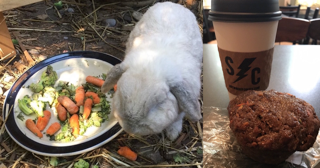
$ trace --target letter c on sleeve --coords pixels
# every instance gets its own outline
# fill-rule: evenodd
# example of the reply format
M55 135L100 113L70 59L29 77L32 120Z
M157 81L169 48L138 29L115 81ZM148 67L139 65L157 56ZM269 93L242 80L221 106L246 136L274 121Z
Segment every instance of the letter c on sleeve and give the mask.
M251 73L251 80L252 84L256 85L257 84L260 82L260 78L258 77L256 81L256 74L259 74L260 72L260 68L254 68Z

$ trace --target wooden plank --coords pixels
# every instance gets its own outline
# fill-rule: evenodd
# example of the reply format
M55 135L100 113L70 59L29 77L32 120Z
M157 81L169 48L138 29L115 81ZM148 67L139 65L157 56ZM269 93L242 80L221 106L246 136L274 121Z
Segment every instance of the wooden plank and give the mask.
M19 7L30 4L42 1L43 0L0 0L0 12L3 11L8 10Z
M287 17L283 17L281 18L283 19L279 20L276 37L276 41L274 42L292 42L304 39L306 37L310 23L309 20L297 18Z
M308 35L312 38L318 40L320 40L320 18L316 18L318 19L313 19L309 22L311 23L309 28Z
M16 52L14 47L12 41L10 34L7 27L5 19L2 13L0 12L0 46L0 59L6 59L10 58L15 55L16 55Z

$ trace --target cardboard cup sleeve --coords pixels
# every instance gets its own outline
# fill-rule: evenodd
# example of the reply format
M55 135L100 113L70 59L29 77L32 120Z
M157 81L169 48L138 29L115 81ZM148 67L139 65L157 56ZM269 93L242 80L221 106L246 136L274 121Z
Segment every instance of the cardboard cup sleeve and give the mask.
M266 90L269 84L271 72L273 56L273 48L264 51L256 52L235 52L229 51L219 48L218 47L222 67L226 86L228 91L233 94L236 95L248 90Z

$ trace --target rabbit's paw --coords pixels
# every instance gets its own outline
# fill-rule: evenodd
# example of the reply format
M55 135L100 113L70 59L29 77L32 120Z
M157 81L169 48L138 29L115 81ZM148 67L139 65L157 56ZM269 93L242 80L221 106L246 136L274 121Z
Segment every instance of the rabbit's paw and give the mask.
M172 141L173 141L177 138L180 133L182 129L183 118L185 114L186 113L181 112L183 113L180 113L175 122L170 125L170 126L166 128L166 134L168 138Z
M125 71L122 66L122 64L118 64L116 65L112 68L111 69L107 74L107 76L104 83L103 84L101 88L101 92L103 93L107 93L117 82L121 76L124 72Z

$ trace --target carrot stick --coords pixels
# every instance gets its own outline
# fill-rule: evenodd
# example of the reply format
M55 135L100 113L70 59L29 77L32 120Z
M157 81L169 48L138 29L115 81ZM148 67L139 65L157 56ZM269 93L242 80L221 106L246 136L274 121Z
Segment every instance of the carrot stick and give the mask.
M85 92L84 88L82 87L84 86L80 86L76 89L75 93L75 97L76 105L78 106L82 106L84 102Z
M96 104L100 103L100 99L97 93L88 91L88 92L85 93L85 96L88 98L92 97L93 99L93 103Z
M36 126L40 131L43 131L48 123L49 121L49 119L48 118L39 116L37 121Z
M27 119L26 122L26 127L33 133L40 138L44 137L43 136L43 135L39 129L38 129L36 125L33 121L32 119Z
M120 147L120 148L117 152L118 154L125 157L130 160L135 161L137 158L137 154L130 149L129 147L125 146L124 147Z
M114 85L113 89L114 87L114 91L118 90L117 89L117 85L118 84Z
M99 87L101 87L103 84L104 82L105 81L96 77L91 76L87 76L86 78L86 82L93 84Z
M84 106L83 119L85 119L86 120L89 116L90 115L93 103L93 100L91 98L87 98L85 101Z
M67 117L67 112L65 108L59 103L58 102L56 108L58 115L58 119L61 121L65 121Z
M69 97L65 96L59 96L58 99L57 99L60 104L65 107L70 114L74 114L78 112L79 108Z
M69 120L70 126L72 129L72 133L74 137L78 137L79 135L80 129L79 122L79 118L78 114L73 114L70 118Z
M44 117L49 118L50 120L51 116L51 112L47 110L46 110L42 112L44 113Z
M40 131L43 131L49 122L49 121L51 117L51 112L46 110L44 112L43 110L44 116L39 116L37 121L36 126Z
M61 126L59 122L56 122L52 123L49 127L46 132L46 134L50 135L50 136L54 134L58 131L60 130Z

